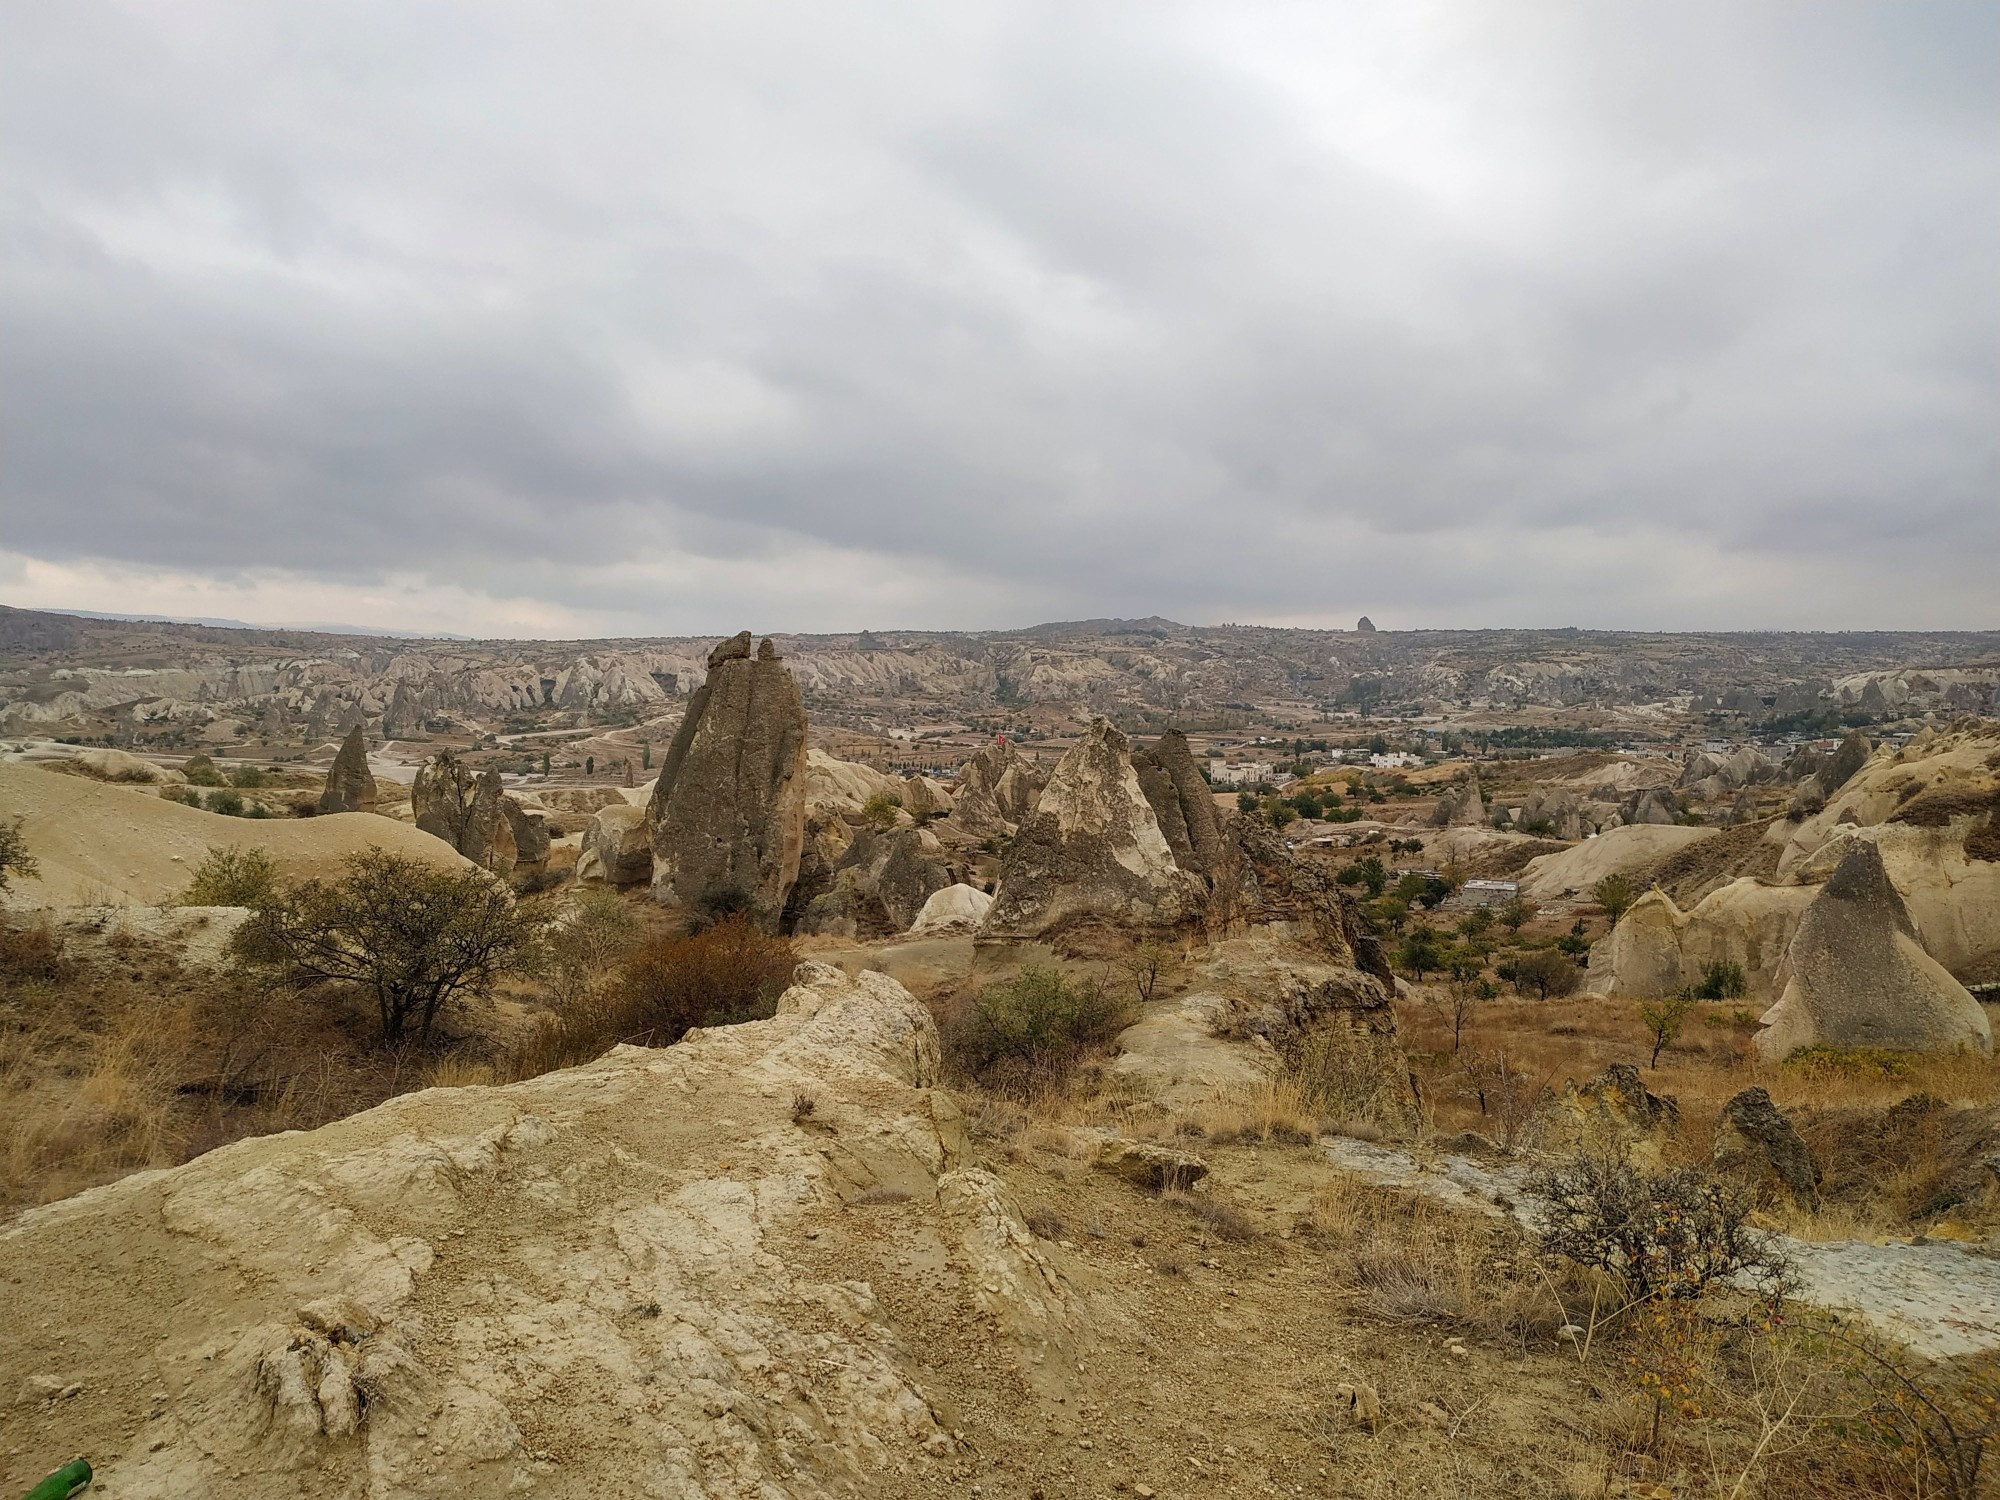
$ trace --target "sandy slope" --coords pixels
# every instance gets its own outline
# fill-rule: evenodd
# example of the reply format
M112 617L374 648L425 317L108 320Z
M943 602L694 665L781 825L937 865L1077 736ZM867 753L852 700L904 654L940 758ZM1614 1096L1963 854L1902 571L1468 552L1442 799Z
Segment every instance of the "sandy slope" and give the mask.
M1531 860L1520 877L1524 892L1536 900L1552 900L1568 892L1588 892L1600 880L1611 873L1637 874L1693 842L1716 835L1717 828L1641 824L1616 828L1561 852Z
M101 783L18 764L0 763L0 818L21 817L29 849L40 863L39 880L16 880L7 900L14 906L157 905L173 899L210 848L224 843L267 850L287 876L326 873L339 858L372 845L443 866L469 865L445 843L406 824L368 814L257 820L227 817L167 801L154 790Z

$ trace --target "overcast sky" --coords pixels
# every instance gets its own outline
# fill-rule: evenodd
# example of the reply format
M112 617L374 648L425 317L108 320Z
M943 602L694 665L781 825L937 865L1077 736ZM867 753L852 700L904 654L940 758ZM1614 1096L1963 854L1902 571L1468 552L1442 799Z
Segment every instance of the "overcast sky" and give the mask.
M0 603L540 635L1001 626L1111 614L1298 624L1627 626L1638 628L2000 627L2000 5L1923 3L1222 3L676 4L0 0Z

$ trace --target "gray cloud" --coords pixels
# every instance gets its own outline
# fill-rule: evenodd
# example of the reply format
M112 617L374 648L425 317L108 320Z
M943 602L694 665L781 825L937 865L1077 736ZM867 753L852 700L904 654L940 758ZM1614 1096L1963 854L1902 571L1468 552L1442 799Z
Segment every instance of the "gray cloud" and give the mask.
M1049 616L1159 613L1194 619L1675 626L1990 626L2000 523L1995 437L2000 184L1989 70L2000 26L1990 5L1434 7L967 6L534 6L487 2L424 7L12 6L0 60L0 544L9 601L105 608L148 588L365 598L447 596L482 630L1009 625Z

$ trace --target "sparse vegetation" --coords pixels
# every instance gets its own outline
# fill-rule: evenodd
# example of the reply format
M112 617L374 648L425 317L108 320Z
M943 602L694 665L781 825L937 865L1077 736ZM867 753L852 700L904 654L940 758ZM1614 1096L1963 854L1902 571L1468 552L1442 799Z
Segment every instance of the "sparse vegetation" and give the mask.
M1638 1007L1638 1014L1652 1044L1650 1067L1657 1069L1661 1052L1680 1038L1688 1018L1694 1008L1694 1001L1690 996L1677 994L1656 1000L1641 1002Z
M227 906L256 908L265 904L276 891L277 866L268 853L253 847L217 845L206 855L179 899L182 906Z
M958 1072L1010 1093L1022 1096L1063 1085L1087 1051L1105 1045L1134 1018L1132 1006L1094 979L1070 977L1054 967L1029 965L1014 979L988 986L946 1021L946 1049Z
M1611 925L1615 925L1637 900L1638 892L1630 878L1622 873L1614 873L1601 878L1592 889L1592 897L1604 911Z
M485 994L500 976L520 968L529 954L530 930L510 895L480 871L443 871L413 859L372 850L351 856L337 881L310 880L269 897L233 941L239 956L293 988L309 991L330 986L354 986L374 998L381 1042L396 1045L414 1026L418 1039L428 1039L441 1009L451 1001Z
M0 892L9 891L13 877L39 878L39 863L28 850L23 830L24 818L17 817L11 820L0 820Z

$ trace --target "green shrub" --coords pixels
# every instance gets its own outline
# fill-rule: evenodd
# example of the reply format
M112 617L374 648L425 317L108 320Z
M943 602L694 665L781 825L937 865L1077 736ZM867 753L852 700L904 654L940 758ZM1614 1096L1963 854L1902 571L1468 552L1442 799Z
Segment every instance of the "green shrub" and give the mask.
M225 789L212 792L206 800L206 806L209 811L227 816L242 816L245 809L244 801L239 792L233 789Z
M902 805L900 797L888 791L880 791L868 798L862 809L863 818L874 828L885 831L895 825L898 812Z
M1612 925L1616 924L1637 899L1638 892L1629 877L1621 873L1614 873L1601 878L1592 889L1593 899L1603 908Z
M1731 1000L1740 998L1745 994L1747 986L1745 972L1740 964L1730 960L1714 960L1704 965L1700 981L1692 988L1692 997L1698 1000Z
M186 906L226 906L259 908L266 904L276 888L276 865L264 850L219 844L206 855L179 899L179 904Z
M23 816L0 822L0 893L9 890L11 876L17 875L27 878L39 878L38 861L27 851Z
M1071 979L1052 966L1028 965L1011 981L990 985L947 1023L945 1043L956 1070L1008 1090L1023 1093L1063 1083L1087 1050L1107 1044L1135 1018L1131 1004L1094 979Z
M212 758L204 754L193 757L185 763L182 769L189 785L201 787L219 787L225 784L222 775Z
M229 779L232 785L240 789L260 789L267 785L269 779L263 769L253 766L243 766L232 772Z

